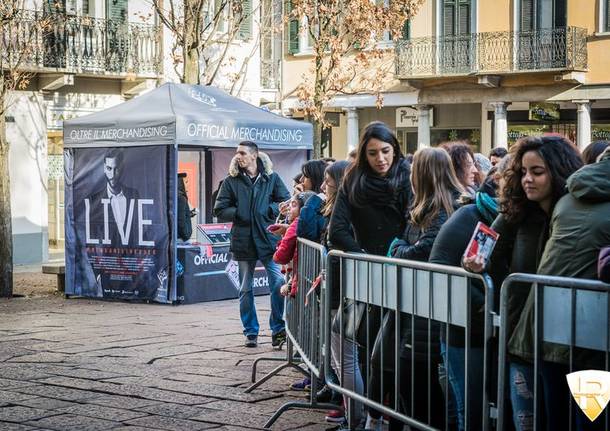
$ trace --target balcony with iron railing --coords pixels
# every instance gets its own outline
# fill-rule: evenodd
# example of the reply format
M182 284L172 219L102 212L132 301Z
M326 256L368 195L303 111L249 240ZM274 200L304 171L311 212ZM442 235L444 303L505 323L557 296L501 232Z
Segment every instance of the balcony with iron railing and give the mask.
M0 55L4 57L1 64L6 65L19 56L22 60L19 65L20 69L35 72L55 72L98 76L155 78L160 74L162 57L161 50L160 30L158 26L128 22L116 22L112 20L63 14L24 10L14 19L0 26Z
M396 43L396 78L401 79L420 79L453 76L503 74L525 72L585 71L587 67L587 36L586 29L574 27L560 28L513 32L487 32L445 37L428 37L403 40Z

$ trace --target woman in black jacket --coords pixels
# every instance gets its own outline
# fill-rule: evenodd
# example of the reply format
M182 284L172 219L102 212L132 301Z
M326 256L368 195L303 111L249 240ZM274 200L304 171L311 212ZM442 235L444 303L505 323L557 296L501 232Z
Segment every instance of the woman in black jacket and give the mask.
M411 175L411 182L414 194L413 202L407 216L406 228L401 239L395 239L389 247L388 256L427 262L435 239L441 227L458 206L458 199L464 191L454 171L451 158L445 150L438 148L425 148L417 151L414 156ZM430 386L432 406L443 405L444 399L436 376L437 366L441 361L438 345L438 323L433 323L429 329L427 319L416 317L413 321L410 315L401 315L401 346L412 343L412 324L414 324L415 340L413 351L405 349L400 352L401 362L399 380L402 384L400 390L408 414L416 418L426 420L428 407L426 388ZM379 332L373 351L371 365L370 386L375 396L380 396L383 365L379 357L393 358L394 354L394 312L388 311L384 317L383 330ZM385 377L383 387L388 393L393 394L394 375ZM444 427L443 414L434 414L432 426ZM411 407L410 397L412 384L417 388L418 394L414 401L414 412L410 411ZM401 429L402 425L391 421L390 429ZM410 383L411 367L415 368L415 380ZM430 373L432 380L428 382L428 355L430 355ZM390 364L385 371L388 372L395 367ZM429 343L433 346L433 350L428 350ZM415 361L411 362L413 356Z
M380 255L385 255L392 240L404 230L406 213L410 202L411 194L409 165L403 159L399 144L394 134L387 125L381 122L372 122L364 129L357 151L356 161L349 167L338 193L329 226L329 240L334 248L349 252L362 252ZM363 394L364 387L358 361L357 339L342 346L334 324L334 329L331 336L331 349L335 370L338 376L344 376L344 386ZM359 328L368 327L369 334L376 334L379 326L379 318L375 319L370 318L373 314L370 309ZM363 418L362 405L357 405L354 414L357 423ZM343 356L339 355L342 348Z

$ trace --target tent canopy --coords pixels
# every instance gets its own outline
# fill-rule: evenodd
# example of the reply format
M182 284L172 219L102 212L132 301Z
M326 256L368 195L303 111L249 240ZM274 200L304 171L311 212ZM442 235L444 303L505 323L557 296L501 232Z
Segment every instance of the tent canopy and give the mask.
M254 106L240 99L232 97L216 87L167 83L158 88L119 105L96 113L64 122L64 147L75 147L135 146L146 145L164 145L222 147L235 147L242 141L254 141L261 149L312 149L313 131L311 124L282 117Z

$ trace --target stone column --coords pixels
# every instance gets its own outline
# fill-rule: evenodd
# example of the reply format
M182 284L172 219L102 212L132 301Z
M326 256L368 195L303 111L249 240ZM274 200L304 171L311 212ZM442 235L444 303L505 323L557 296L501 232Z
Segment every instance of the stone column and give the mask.
M508 102L491 102L490 104L494 109L494 122L493 145L494 148L499 147L508 148L508 133L507 112L507 108L510 103Z
M573 101L577 106L577 146L582 152L591 142L591 102L588 100L575 100Z
M430 146L430 129L431 125L430 118L430 113L431 105L420 104L422 105L415 105L418 110L418 149Z
M353 107L345 108L347 116L347 151L348 153L357 148L359 141L359 124L358 113L357 108Z

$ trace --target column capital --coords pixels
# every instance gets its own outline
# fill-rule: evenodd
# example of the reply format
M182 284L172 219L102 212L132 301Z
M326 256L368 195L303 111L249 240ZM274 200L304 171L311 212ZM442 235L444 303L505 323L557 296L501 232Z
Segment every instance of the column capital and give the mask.
M501 113L506 112L507 108L511 103L512 102L496 101L494 102L489 102L489 105L493 108L496 113Z
M587 99L580 99L576 100L572 100L572 103L579 105L591 104L592 102L591 100Z
M414 104L416 105L411 105L419 111L429 111L433 106L429 104Z

